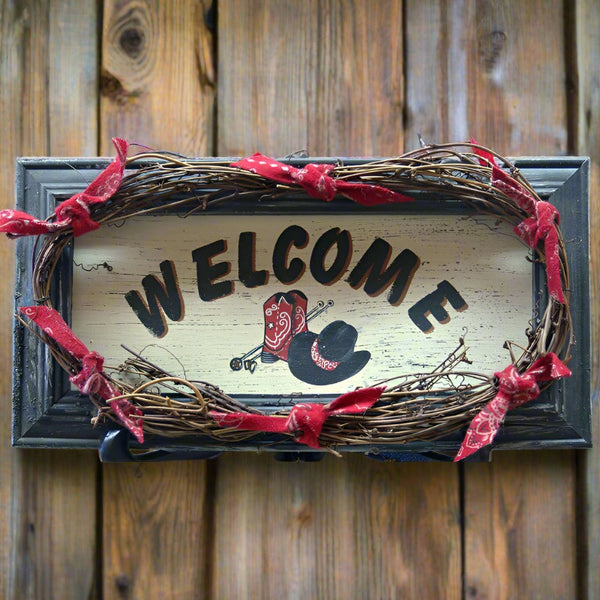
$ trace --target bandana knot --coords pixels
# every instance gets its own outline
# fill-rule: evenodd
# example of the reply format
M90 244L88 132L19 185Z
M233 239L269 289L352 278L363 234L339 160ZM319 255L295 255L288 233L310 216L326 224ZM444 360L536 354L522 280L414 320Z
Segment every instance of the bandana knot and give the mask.
M93 230L98 229L100 225L91 219L89 206L86 202L82 194L78 194L58 205L56 209L57 222L71 227L73 231L73 235L76 237Z
M91 218L91 205L105 202L112 197L120 186L126 165L128 142L119 138L113 138L113 143L117 151L117 157L89 184L85 190L74 195L57 206L55 212L56 219L52 221L38 219L22 211L14 210L8 210L0 211L0 233L6 233L8 237L49 234L72 229L74 238L99 228L99 224Z
M104 358L99 353L92 351L84 355L81 359L82 367L79 373L70 377L70 381L80 389L85 395L96 394L104 398L109 398L117 395L113 388L103 375Z
M459 461L491 443L494 439L508 411L528 402L538 397L540 393L539 383L550 381L570 376L571 372L554 353L549 353L535 360L523 373L519 373L515 365L510 365L500 372L495 373L498 388L495 396L472 420L455 460Z
M369 206L401 202L409 202L413 199L397 192L370 183L354 182L334 178L329 175L336 167L332 164L318 164L310 163L301 168L297 168L277 161L261 154L257 153L252 156L230 164L232 166L254 173L272 181L284 184L299 184L309 196L327 201L331 201L338 194L345 196L362 205Z
M551 204L536 198L516 181L495 165L492 169L491 184L516 202L519 207L530 216L514 227L514 231L534 250L540 241L544 241L544 249L548 291L551 297L564 305L565 301L561 278L559 238L557 227L560 221L559 211Z
M537 381L536 375L528 371L521 375L513 365L511 365L502 371L495 374L498 380L498 391L499 401L506 405L507 410L515 408L539 396L540 390Z
M88 395L93 394L101 398L110 405L114 413L124 426L133 434L140 443L144 442L142 411L120 395L103 373L104 359L100 354L94 351L89 351L85 345L73 332L61 316L55 309L43 305L37 306L21 307L21 312L33 321L49 336L73 357L81 362L80 371L70 377L70 381L80 389L83 393Z
M288 416L268 415L241 412L227 413L222 413L218 411L210 411L210 416L222 427L229 427L243 430L258 431L266 433L286 433L294 435L295 441L309 446L313 448L320 448L319 437L326 419L331 415L354 414L366 411L379 399L385 388L381 387L372 387L359 389L342 395L328 404L309 403L297 404L292 408Z
M302 186L309 195L327 201L332 201L337 191L336 181L328 175L334 169L334 165L328 164L309 164L302 168L291 173L291 177Z
M321 404L312 403L310 404L296 404L291 410L286 422L286 431L294 436L296 440L315 448L319 447L318 439L325 421L329 414L326 406Z
M539 201L536 205L534 211L534 215L523 221L516 227L517 234L531 247L535 247L539 241L547 239L555 229L556 225L560 223L560 216L558 210L551 204L545 201Z

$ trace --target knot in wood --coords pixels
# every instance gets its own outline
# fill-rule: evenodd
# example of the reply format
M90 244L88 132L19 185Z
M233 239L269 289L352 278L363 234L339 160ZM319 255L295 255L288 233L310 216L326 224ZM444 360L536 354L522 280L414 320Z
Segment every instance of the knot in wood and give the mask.
M504 31L494 30L479 37L479 53L481 62L485 70L489 73L494 69L499 60L505 45L507 37L506 33Z
M129 579L127 575L123 573L119 573L115 578L114 582L118 592L122 596L127 595L130 590L131 584Z
M137 26L130 26L123 30L119 37L119 43L124 52L133 59L137 59L143 52L145 44L145 35L143 30Z
M124 95L125 91L119 79L107 71L103 69L100 78L100 89L102 94L109 97L116 98Z

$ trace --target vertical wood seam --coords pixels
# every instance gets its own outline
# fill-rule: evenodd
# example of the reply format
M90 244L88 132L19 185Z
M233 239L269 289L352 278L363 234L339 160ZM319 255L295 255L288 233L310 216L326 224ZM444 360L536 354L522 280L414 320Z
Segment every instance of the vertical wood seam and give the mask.
M578 153L579 139L579 114L580 108L578 51L576 24L576 5L575 0L563 0L564 30L565 84L567 132L567 152L574 155ZM576 577L575 588L577 598L583 600L587 595L587 583L588 579L586 575L589 563L585 504L587 500L585 480L585 467L582 458L582 451L574 451L575 485L576 492L575 503L575 573Z
M408 96L408 73L407 68L408 60L407 39L408 35L407 20L407 5L406 0L402 0L402 72L403 76L402 87L403 91L402 98L402 122L403 136L406 136L406 132L408 128L409 117L408 110L408 104L407 100ZM402 146L404 150L405 141Z
M100 156L101 150L102 113L101 100L102 70L103 60L103 36L104 14L105 9L104 4L104 0L97 0L97 22L96 26L97 32L96 42L97 46L97 57L96 66L97 70L96 89L96 125L97 129L96 150L96 154ZM101 474L101 469L99 466L98 471Z
M578 121L579 117L579 73L577 57L576 14L576 5L575 0L564 0L563 4L564 26L564 46L565 68L566 75L565 80L565 84L567 131L567 152L570 154L577 154L579 131Z
M45 153L50 154L52 146L51 127L52 116L51 99L50 94L46 92L45 99L45 110L47 117L45 120ZM50 54L51 40L52 32L50 24L50 3L45 5L46 12L45 19L48 29L48 34L46 37L46 42L45 87L47 91L49 88Z
M465 484L465 467L464 463L460 463L458 467L459 504L460 547L460 572L461 598L466 600L467 596L467 581L466 558L466 529L465 524L466 518L465 509L466 511Z
M207 460L205 479L206 484L205 491L204 508L205 530L204 534L205 546L204 578L205 586L203 597L207 600L214 598L214 569L216 554L216 522L215 524L216 512L215 508L216 502L216 493L219 458L212 460Z
M219 115L219 44L218 26L219 12L218 8L219 0L211 0L210 7L204 12L204 19L208 29L212 32L212 48L214 71L214 92L212 112L213 123L211 140L210 145L210 154L215 157L218 153L219 127L218 119Z
M103 583L104 579L104 548L103 525L104 520L103 501L103 472L101 466L97 460L96 467L96 534L95 553L96 551L95 563L94 590L98 599L102 599L104 595Z

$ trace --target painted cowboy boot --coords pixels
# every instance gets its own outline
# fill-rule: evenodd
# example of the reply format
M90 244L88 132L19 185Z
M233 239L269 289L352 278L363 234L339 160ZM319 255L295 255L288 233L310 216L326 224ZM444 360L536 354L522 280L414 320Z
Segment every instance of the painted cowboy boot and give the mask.
M265 326L263 347L261 355L261 362L266 363L273 363L280 359L287 361L287 351L292 338L292 328L294 301L287 293L278 292L272 296L264 303L263 307Z
M292 337L299 333L304 332L308 330L306 317L307 311L307 298L304 293L298 290L293 290L288 294L293 300L293 312L292 333Z

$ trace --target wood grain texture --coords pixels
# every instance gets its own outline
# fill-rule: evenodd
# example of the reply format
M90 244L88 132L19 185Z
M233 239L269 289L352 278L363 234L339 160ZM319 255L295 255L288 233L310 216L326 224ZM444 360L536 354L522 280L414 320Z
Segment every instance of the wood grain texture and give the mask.
M3 400L5 417L1 429L0 460L0 596L4 598L80 598L93 596L96 550L95 522L97 461L94 452L21 452L10 447L10 423L9 414L12 353L10 346L13 308L13 243L3 240L0 246L0 328L3 332L0 348L0 396ZM72 155L96 154L96 89L97 83L96 2L86 0L78 3L73 0L50 6L50 1L0 2L0 113L3 119L3 142L0 148L0 187L2 208L14 205L14 169L16 157L23 155L67 154Z
M557 154L567 151L567 132L563 4L559 2L425 2L408 0L406 9L407 49L407 138L410 142L419 131L431 142L466 139L472 134L481 142L507 155ZM499 598L524 597L569 598L575 594L577 586L574 564L575 546L574 453L532 455L527 453L495 455L491 466L466 466L464 471L465 507L465 590L467 598ZM551 502L542 501L540 494L552 498Z
M279 463L268 457L247 454L220 459L215 491L218 500L215 505L216 545L213 566L213 597L243 599L266 598L386 598L427 599L460 597L460 571L458 490L452 465L379 463L361 456L327 457L320 463Z
M233 456L218 459L215 501L216 522L212 585L214 598L313 598L459 598L461 593L459 508L457 469L451 465L380 465L358 456L314 464L276 464L271 456ZM249 2L232 1L219 3L219 84L218 149L220 154L246 154L258 150L279 156L305 147L311 155L336 154L375 155L396 154L402 146L402 19L400 2ZM435 570L435 577L424 577L430 568Z
M210 5L209 1L174 0L169 2L154 0L111 0L104 3L101 87L101 112L102 150L111 153L110 137L117 136L157 149L170 150L189 155L211 154L214 71L212 55L212 38L205 22L205 14Z
M239 155L260 150L266 154L286 154L304 149L311 156L338 155L374 156L384 153L392 156L402 150L403 132L402 3L395 0L383 0L378 2L327 0L258 0L229 0L219 3L219 80L218 145L221 155Z
M9 591L5 598L51 598L76 599L94 597L96 590L96 564L97 550L96 527L96 458L94 453L78 451L26 451L19 451L16 460L11 514L14 529L11 547L11 577Z
M103 597L107 599L150 598L204 598L206 593L206 572L207 532L211 526L206 511L205 462L190 462L176 463L104 465L104 526L103 530L104 550Z
M600 387L600 369L598 348L600 343L599 281L600 269L600 75L598 68L600 57L600 4L592 0L575 3L572 18L574 22L574 33L573 46L567 49L574 59L574 79L576 95L576 115L575 150L578 154L590 156L590 236L591 314L592 358L592 438L595 446L593 450L580 453L580 494L579 498L581 514L580 530L581 552L580 561L581 597L590 600L600 597L600 571L597 566L600 553L600 435L599 393Z
M575 499L573 492L575 481L571 452L540 452L533 453L496 453L491 464L472 464L467 467L465 491L465 543L466 569L465 596L468 600L514 598L564 599L576 597L577 592L574 519ZM568 492L560 494L559 486L564 487Z
M416 147L419 132L428 143L467 140L472 134L479 142L507 155L552 155L565 153L567 148L565 66L563 47L564 36L562 3L557 0L537 0L525 3L515 0L478 2L469 0L423 2L419 0L406 1L406 90L406 150Z
M111 155L110 137L116 135L151 146L194 155L211 154L213 88L212 39L203 18L209 4L190 0L169 3L157 1L107 1L104 5L102 49L101 150ZM155 465L107 465L103 467L103 590L105 598L198 598L204 596L206 549L204 504L206 463L198 461L189 463L166 463Z

